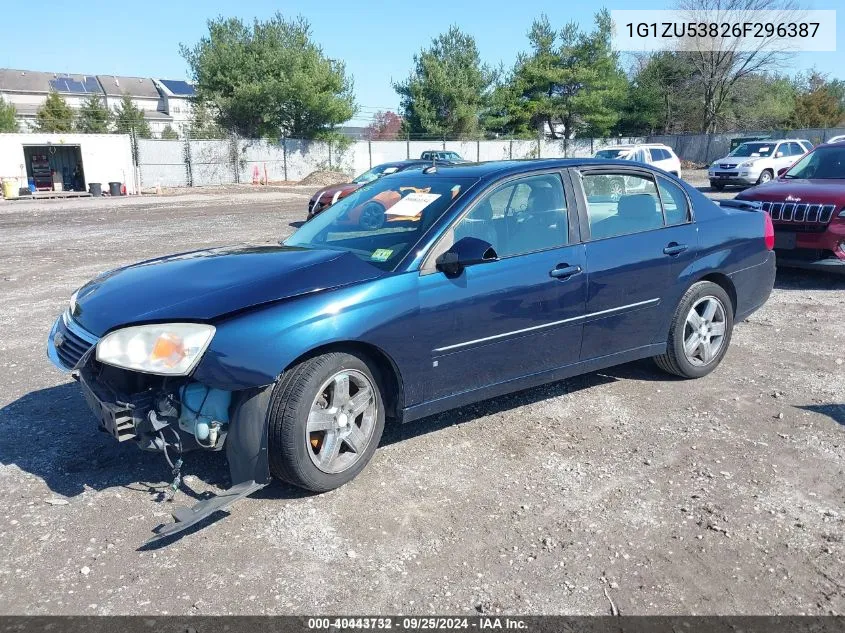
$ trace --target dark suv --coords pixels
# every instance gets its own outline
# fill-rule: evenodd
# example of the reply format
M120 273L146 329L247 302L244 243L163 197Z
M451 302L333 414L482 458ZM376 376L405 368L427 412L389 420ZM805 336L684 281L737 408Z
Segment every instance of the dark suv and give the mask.
M780 170L777 179L766 184L749 189L739 194L736 199L759 201L771 216L775 229L775 243L779 266L788 266L845 273L845 142L819 145L790 168Z

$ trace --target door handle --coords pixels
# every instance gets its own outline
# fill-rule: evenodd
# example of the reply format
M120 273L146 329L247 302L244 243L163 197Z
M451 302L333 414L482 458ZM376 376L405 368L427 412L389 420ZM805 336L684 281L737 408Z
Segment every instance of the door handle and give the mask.
M580 266L570 266L565 264L561 264L549 272L550 276L562 280L568 279L574 275L578 274L583 271Z
M672 242L663 249L663 253L667 255L674 256L678 255L688 249L688 246L684 244L679 244L675 242Z

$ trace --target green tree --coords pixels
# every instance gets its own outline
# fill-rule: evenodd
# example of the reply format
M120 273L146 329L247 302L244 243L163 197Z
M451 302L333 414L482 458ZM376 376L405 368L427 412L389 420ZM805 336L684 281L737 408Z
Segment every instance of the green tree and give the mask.
M451 26L447 32L434 38L430 47L414 56L414 67L408 78L403 82L394 84L394 88L400 97L402 114L406 132L441 137L478 136L481 131L481 116L496 75L488 66L482 64L475 40L472 36L462 32L457 26Z
M226 137L227 133L217 122L207 106L203 101L195 100L192 105L191 119L188 132L189 138L206 139L221 139Z
M208 20L209 33L192 48L181 45L181 52L191 68L198 99L212 104L222 127L248 137L269 136L313 137L320 131L333 128L355 115L352 77L347 76L344 63L327 57L313 40L309 23L301 17L290 22L277 12L272 18L263 22L256 19L250 27L237 18Z
M514 83L527 118L536 126L542 125L553 138L566 137L577 135L604 136L617 124L627 91L627 80L619 64L618 55L610 47L611 25L609 12L603 9L595 14L595 29L591 32L582 31L576 23L568 23L559 33L554 31L545 15L534 21L528 36L532 51L519 57L514 73Z
M726 107L723 119L725 129L748 130L773 130L788 127L796 105L797 92L793 82L786 78L766 73L750 75L738 80L738 89Z
M695 70L686 57L675 52L663 51L638 60L622 110L617 131L623 134L669 134L682 132L699 127L695 117L700 116L700 96L696 90Z
M135 106L131 98L128 94L124 94L119 105L115 109L114 117L115 127L115 132L125 134L134 133L137 138L151 138L151 131L142 111Z
M798 128L820 128L837 126L845 120L845 109L839 95L839 83L829 83L826 76L814 70L806 75L800 75L795 79L800 91L795 100L795 107L791 119L792 126Z
M13 105L0 98L0 133L17 132L19 129L18 123L16 117L16 109Z
M71 132L74 127L74 113L63 98L56 92L51 90L48 95L45 102L38 110L36 114L36 124L38 131L45 132L57 132L64 133Z
M178 134L169 123L164 128L161 133L161 138L169 140L175 140L179 138Z
M101 97L97 95L91 94L83 103L79 111L76 121L76 130L85 133L109 133L113 116Z

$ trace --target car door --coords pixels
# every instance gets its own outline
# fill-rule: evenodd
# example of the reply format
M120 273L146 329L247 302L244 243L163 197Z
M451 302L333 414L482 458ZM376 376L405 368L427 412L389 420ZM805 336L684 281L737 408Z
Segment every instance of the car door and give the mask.
M585 240L586 264L589 271L581 360L588 360L624 352L666 340L661 318L663 311L672 309L676 301L678 277L695 255L698 243L686 196L676 184L647 170L597 168L581 170L578 178L573 177L578 198L582 236ZM616 199L603 193L607 188L606 182L623 174L627 182L639 181L639 185ZM661 200L664 195L668 198L665 210Z
M572 198L571 187L559 171L515 177L488 189L444 235L427 256L421 270L419 291L421 340L430 341L430 378L425 391L429 401L527 376L579 361L587 275L584 247L577 240L577 217L569 212ZM492 244L497 256L496 260L467 267L459 275L450 277L436 269L435 259L462 238L478 238Z
M793 157L791 153L790 143L783 142L778 145L773 153L773 171L775 176L780 169L789 167L795 159Z

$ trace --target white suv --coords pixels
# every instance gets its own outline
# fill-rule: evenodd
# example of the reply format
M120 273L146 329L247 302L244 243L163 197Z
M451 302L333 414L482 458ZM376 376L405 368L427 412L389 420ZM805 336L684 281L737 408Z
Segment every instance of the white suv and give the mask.
M661 144L635 144L633 145L619 145L602 148L594 154L594 158L628 160L649 164L680 177L681 173L681 162L671 147Z
M814 147L809 141L802 139L772 139L742 143L728 155L713 162L708 169L708 176L711 186L717 190L721 190L727 185L740 185L744 186L767 183L777 176L780 170L790 167L804 154Z

